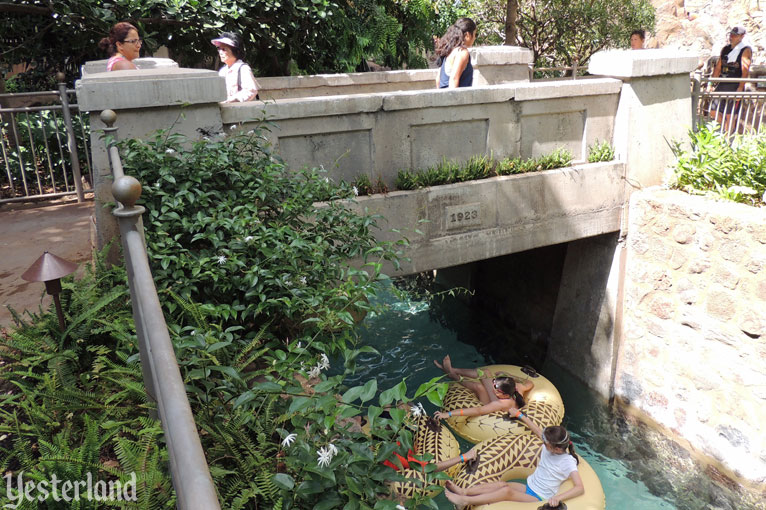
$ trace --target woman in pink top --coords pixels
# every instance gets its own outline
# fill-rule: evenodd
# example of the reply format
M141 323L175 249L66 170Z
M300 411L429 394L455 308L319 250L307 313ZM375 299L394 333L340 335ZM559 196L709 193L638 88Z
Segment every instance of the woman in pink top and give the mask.
M103 49L109 53L110 57L107 63L107 71L137 69L136 65L132 61L139 56L142 43L137 30L133 25L127 22L119 22L113 26L110 30L109 36L102 39L99 43L99 47Z
M229 32L224 32L217 38L211 41L218 49L219 58L224 65L219 71L219 75L225 77L227 96L225 103L250 101L258 98L258 86L250 66L243 62L244 52L240 37L236 34Z

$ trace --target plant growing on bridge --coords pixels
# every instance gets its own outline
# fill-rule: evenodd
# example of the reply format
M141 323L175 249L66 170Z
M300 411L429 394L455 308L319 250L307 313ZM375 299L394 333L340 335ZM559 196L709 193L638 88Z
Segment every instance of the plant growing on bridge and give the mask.
M690 132L690 140L691 150L686 150L677 140L671 146L677 159L674 169L675 179L671 186L693 194L704 194L752 205L763 205L766 200L766 142L760 137L738 137L732 143L716 129L716 125L702 125L697 132Z
M588 162L593 163L597 162L612 161L616 155L613 148L606 140L600 143L598 141L588 147Z

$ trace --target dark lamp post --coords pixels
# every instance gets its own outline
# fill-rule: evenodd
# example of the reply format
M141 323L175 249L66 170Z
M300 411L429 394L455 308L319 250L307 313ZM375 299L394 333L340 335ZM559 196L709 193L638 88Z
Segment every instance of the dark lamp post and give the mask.
M60 279L74 272L78 265L45 251L21 276L23 280L32 282L41 281L45 282L46 290L47 294L52 295L56 308L59 324L63 331L65 327L64 317L59 298L59 294L62 289Z

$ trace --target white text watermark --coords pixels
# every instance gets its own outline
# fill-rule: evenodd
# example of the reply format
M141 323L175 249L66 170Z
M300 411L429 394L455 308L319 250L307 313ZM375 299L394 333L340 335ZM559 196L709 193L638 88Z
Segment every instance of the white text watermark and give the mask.
M5 504L4 508L15 509L24 501L44 501L48 500L69 502L82 500L93 501L137 501L136 486L136 472L131 472L128 481L111 480L107 482L103 480L93 481L92 473L88 472L84 479L75 481L59 479L56 474L52 474L50 479L35 481L31 480L23 481L23 471L17 474L15 478L10 472L3 476L6 480L6 496L11 503Z

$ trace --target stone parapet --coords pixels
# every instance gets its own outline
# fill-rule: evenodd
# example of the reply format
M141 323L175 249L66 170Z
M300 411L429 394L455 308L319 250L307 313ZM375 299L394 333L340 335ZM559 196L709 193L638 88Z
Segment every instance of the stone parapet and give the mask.
M630 78L681 74L688 74L697 68L699 58L698 54L666 49L648 49L644 50L612 50L598 52L591 57L588 68L589 74L630 79Z
M621 193L623 166L619 161L581 165L562 169L458 183L412 191L399 191L357 198L349 207L383 216L377 236L381 240L398 240L402 232L410 241L406 255L410 260L402 262L402 269L397 272L387 267L390 275L400 275L453 266L616 231L619 227L622 205Z
M622 85L622 81L609 78L587 78L583 79L560 81L542 81L515 85L516 92L514 97L516 101L525 101L596 95L614 95L620 92Z
M147 57L143 58L137 58L132 61L137 67L139 69L157 69L162 68L166 69L179 67L177 63L171 59L167 58ZM86 62L81 68L81 75L85 76L89 74L102 73L107 72L106 66L107 68L108 59L92 61Z
M143 108L161 108L171 106L215 103L226 99L225 80L213 71L196 69L176 68L168 67L155 69L114 71L106 73L87 74L75 84L80 111L101 111L107 109L117 110Z
M631 198L625 274L624 332L616 363L614 390L617 396L690 443L692 447L721 465L736 477L761 486L766 483L766 438L762 433L766 419L766 292L766 210L693 196L677 191L651 189L634 193Z

